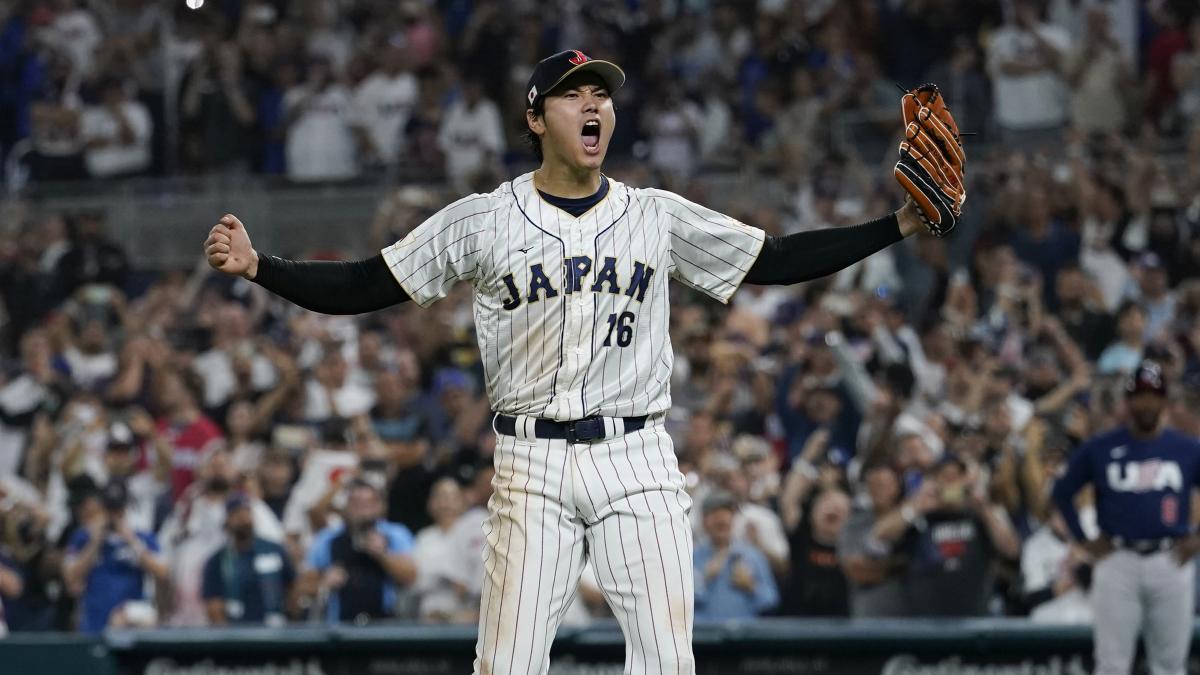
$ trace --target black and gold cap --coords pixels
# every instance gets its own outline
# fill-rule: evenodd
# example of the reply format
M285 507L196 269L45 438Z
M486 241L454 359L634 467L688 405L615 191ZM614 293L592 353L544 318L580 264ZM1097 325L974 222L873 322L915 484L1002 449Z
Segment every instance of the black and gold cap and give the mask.
M536 102L551 92L569 76L580 71L591 71L600 76L606 84L611 94L621 87L625 80L625 74L620 67L609 61L593 59L579 50L567 50L546 58L536 65L529 79L526 92L527 108L533 108Z

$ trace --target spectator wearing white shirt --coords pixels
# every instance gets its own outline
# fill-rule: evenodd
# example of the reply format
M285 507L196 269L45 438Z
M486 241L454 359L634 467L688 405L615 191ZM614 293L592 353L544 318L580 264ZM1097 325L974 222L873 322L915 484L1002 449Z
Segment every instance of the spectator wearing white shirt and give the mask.
M86 177L84 162L84 142L80 125L82 105L78 91L80 83L79 78L72 70L72 65L65 55L49 51L45 56L47 73L43 93L30 105L30 135L33 151L29 159L32 180L80 180Z
M20 341L21 364L0 387L0 476L18 475L27 446L32 444L30 434L38 412L44 407L51 408L60 404L56 389L65 386L65 376L53 367L54 354L47 334L40 330L34 330L25 334Z
M1032 0L1018 0L1015 4L1012 20L993 34L988 50L988 70L993 82L997 121L1007 143L1033 144L1056 137L1068 117L1068 92L1059 73L1061 62L1069 46L1069 36L1062 30L1041 21L1038 4Z
M322 423L319 444L305 452L299 478L291 490L283 510L283 523L290 545L301 551L308 548L313 534L327 527L341 524L339 510L345 506L345 484L360 473L360 457L349 445L348 439L350 428L347 420L332 418Z
M225 541L226 502L238 486L238 477L229 451L218 447L209 454L195 482L179 501L159 532L159 538L170 569L174 601L168 625L183 627L207 626L208 618L201 592L204 564ZM252 499L250 505L256 536L281 545L284 540L283 527L273 512L260 499Z
M42 38L57 51L63 54L70 60L73 69L79 76L86 76L90 74L96 62L97 51L105 39L99 23L95 16L78 0L57 0L53 3L56 13L53 20Z
M417 578L414 589L418 597L418 616L423 621L439 623L470 623L476 619L478 608L477 598L471 596L472 576L482 574L480 562L468 549L469 541L463 537L462 517L465 510L465 501L461 487L454 478L444 477L433 483L428 503L429 513L434 523L417 533L413 555L417 570Z
M356 87L353 94L354 128L367 163L374 165L392 166L396 164L404 141L404 130L419 99L419 90L417 78L406 68L407 56L402 36L397 35L389 40L381 55L379 67Z
M368 412L375 403L375 395L372 389L351 381L349 377L349 367L344 356L339 350L330 349L314 369L313 377L305 383L305 395L304 418L310 422L321 421L334 417L350 418Z
M107 383L118 373L118 360L112 344L112 330L107 321L96 317L85 309L86 313L80 322L77 339L62 350L61 357L67 368L73 383L79 388L95 391ZM84 290L91 290L97 287L93 286ZM107 291L108 287L98 287Z
M213 325L212 344L210 349L196 356L192 363L192 369L203 382L203 404L206 409L216 409L225 405L239 393L245 395L269 390L276 382L276 372L269 359L257 350L252 339L249 314L243 306L233 301L219 308ZM247 374L249 382L239 382L239 374L244 378ZM242 390L248 385L250 391Z
M677 84L670 84L657 100L652 103L648 112L644 118L649 139L649 159L652 167L676 180L685 180L693 174L698 164L698 149L704 114L694 102L685 98L681 86Z
M732 525L734 537L760 550L766 558L777 577L782 577L787 572L789 561L789 544L782 520L776 511L750 499L750 482L744 465L740 464L726 475L723 488L727 490L737 499L739 506L734 515Z
M283 106L287 127L285 148L288 178L294 181L332 181L353 178L358 172L354 142L350 125L352 117L351 102L348 90L334 79L329 62L317 56L310 62L305 82L288 90L284 97Z
M451 105L442 121L438 134L438 144L445 156L445 172L454 190L460 193L470 192L472 186L493 174L506 147L501 115L498 107L493 101L485 99L481 82L469 79L464 82L461 97Z
M1083 132L1100 133L1120 132L1125 126L1127 119L1126 109L1128 104L1125 93L1133 89L1130 68L1112 31L1109 14L1102 7L1091 7L1087 14L1087 27L1083 39L1071 52L1065 61L1065 73L1071 87L1071 119L1073 128Z
M154 531L158 505L168 493L170 484L170 446L158 432L152 417L143 410L137 409L129 418L128 423L119 421L109 425L104 459L104 482L120 482L126 486L129 498L125 517L135 530L150 532Z
M85 145L84 161L89 174L97 178L109 178L136 175L146 170L151 164L151 139L153 124L149 111L141 102L130 99L121 80L110 79L103 82L99 88L101 104L88 106L84 111L81 119L82 133Z
M1172 63L1172 81L1179 94L1176 103L1180 119L1185 125L1185 131L1189 130L1200 129L1200 13L1192 18L1188 28L1191 47L1189 51L1177 54Z

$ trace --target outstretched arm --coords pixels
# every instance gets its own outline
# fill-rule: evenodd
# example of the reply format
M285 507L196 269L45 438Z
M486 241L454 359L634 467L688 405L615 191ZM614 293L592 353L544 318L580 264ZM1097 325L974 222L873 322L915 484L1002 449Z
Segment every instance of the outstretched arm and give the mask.
M205 252L212 267L227 274L241 276L306 309L327 314L355 314L379 310L409 300L408 296L398 283L381 255L354 262L310 261L293 261L267 255L261 255L253 249L245 226L234 216L226 215L213 227L205 244Z
M917 214L915 205L910 201L895 213L879 219L858 225L809 231L781 237L767 237L757 258L744 279L745 283L768 285L788 285L812 280L835 273L924 228Z
M285 299L312 311L328 314L356 314L380 310L406 301L410 299L392 274L381 253L370 258L353 262L333 261L294 261L272 256L260 256L256 275L252 280Z

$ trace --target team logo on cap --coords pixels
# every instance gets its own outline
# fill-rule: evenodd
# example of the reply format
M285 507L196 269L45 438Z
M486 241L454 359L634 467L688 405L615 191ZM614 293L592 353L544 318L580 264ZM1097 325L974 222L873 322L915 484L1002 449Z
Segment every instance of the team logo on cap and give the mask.
M537 86L532 86L528 93L528 100L530 104L533 104L537 96Z
M578 50L570 50L576 55L569 58L569 62L574 65L580 65L590 60L590 57Z

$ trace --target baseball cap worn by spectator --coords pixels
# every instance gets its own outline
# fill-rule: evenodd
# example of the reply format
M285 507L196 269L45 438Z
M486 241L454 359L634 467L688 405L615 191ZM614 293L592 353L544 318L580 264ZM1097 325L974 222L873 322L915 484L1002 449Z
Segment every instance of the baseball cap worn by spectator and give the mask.
M123 481L115 480L109 482L103 489L100 494L103 507L110 512L119 512L125 509L129 501L129 496L128 489Z
M432 389L436 396L440 396L448 390L461 390L469 392L473 389L473 382L471 376L462 370L454 368L443 368L438 371L433 378Z
M1161 367L1152 361L1144 361L1130 376L1126 382L1125 389L1127 396L1143 392L1152 392L1164 397L1168 395L1167 385Z
M702 513L706 516L713 512L724 509L733 512L737 512L737 501L733 494L725 491L716 491L704 499L702 506Z
M234 513L239 510L244 508L248 509L252 507L252 502L248 495L242 492L233 492L227 499L225 504L226 510L226 521Z
M1136 259L1137 266L1143 269L1160 270L1165 269L1165 265L1159 255L1153 252L1147 252L1143 253Z
M108 430L106 448L108 452L117 451L128 451L135 448L137 439L135 435L128 425L122 422L115 422L110 425Z
M593 59L579 50L567 50L546 58L536 65L529 79L526 90L527 109L537 108L537 104L570 76L578 72L594 72L605 82L611 94L621 87L625 80L625 74L617 65L608 61Z

